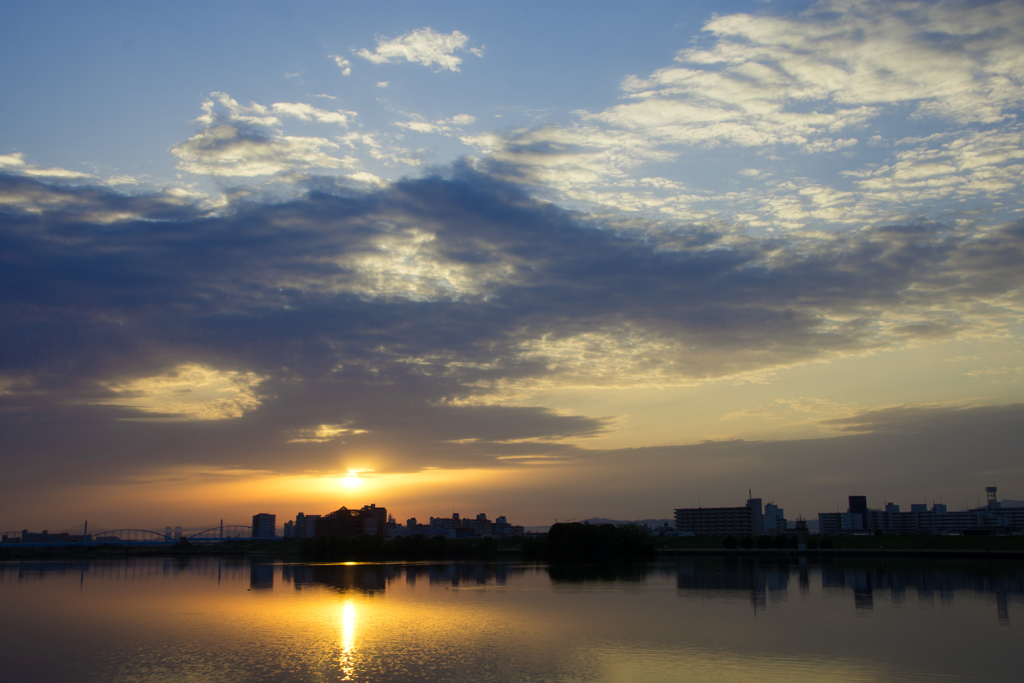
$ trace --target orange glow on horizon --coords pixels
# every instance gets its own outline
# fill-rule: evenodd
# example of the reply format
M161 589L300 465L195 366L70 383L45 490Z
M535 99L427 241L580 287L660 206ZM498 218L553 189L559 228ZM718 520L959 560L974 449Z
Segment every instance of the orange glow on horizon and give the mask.
M102 521L97 523L111 527L162 528L167 525L214 526L222 519L227 523L246 523L256 511L278 514L278 527L300 511L321 514L341 507L358 508L371 503L386 507L398 517L438 514L453 505L473 505L473 501L485 501L482 492L492 489L498 481L504 488L534 473L526 466L454 470L430 469L417 472L379 473L364 469L324 474L313 473L289 475L257 470L228 470L175 468L128 480L81 487L72 486L67 498L89 506ZM503 510L494 514L512 512Z

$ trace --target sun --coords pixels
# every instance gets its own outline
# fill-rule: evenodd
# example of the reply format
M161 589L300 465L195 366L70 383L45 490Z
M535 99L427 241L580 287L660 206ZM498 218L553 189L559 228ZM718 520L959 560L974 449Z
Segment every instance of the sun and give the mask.
M358 471L350 470L340 482L347 488L356 488L362 485L363 481L358 477Z

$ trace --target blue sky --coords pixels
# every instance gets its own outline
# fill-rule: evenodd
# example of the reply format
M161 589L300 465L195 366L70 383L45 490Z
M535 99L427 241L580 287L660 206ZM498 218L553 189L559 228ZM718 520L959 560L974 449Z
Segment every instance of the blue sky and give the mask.
M695 500L733 505L757 481L782 505L812 514L838 497L972 499L987 484L1024 499L1024 468L1020 464L1024 235L1021 212L1024 7L1015 2L619 3L558 4L408 3L223 3L6 3L0 12L0 90L0 187L5 325L0 341L0 419L8 440L2 465L23 480L0 527L20 528L47 514L50 528L95 508L118 525L137 500L154 501L154 524L189 504L195 523L255 507L310 508L372 497L403 515L429 516L440 506L497 504L529 525L576 516L660 517ZM856 465L858 448L870 448L876 469Z

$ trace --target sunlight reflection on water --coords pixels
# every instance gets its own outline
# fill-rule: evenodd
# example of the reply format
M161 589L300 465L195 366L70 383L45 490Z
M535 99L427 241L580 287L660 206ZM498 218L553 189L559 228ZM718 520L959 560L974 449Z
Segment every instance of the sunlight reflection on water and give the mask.
M819 564L725 560L708 558L625 566L541 565L510 563L311 564L220 558L186 558L85 562L0 562L0 656L5 664L5 681L495 681L658 683L670 681L824 681L1013 680L1021 662L1018 652L1024 629L1024 580L1019 564L868 561Z

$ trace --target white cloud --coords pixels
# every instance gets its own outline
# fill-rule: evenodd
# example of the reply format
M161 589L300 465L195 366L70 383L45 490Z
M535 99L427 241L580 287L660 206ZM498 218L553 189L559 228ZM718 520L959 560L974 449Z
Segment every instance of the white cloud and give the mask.
M314 95L314 97L328 99L332 100L336 100L337 98L338 97L327 94L316 94L318 95Z
M0 155L0 168L23 175L56 179L80 179L93 178L91 174L73 171L61 168L42 168L25 162L23 153L18 152L7 155Z
M308 104L300 103L276 103L272 105L273 113L284 116L290 116L305 121L314 121L322 123L332 123L347 126L351 117L355 116L354 112L338 110L333 112L316 108Z
M513 263L498 261L494 262L468 263L452 259L446 255L434 232L418 226L407 226L378 236L371 241L364 250L352 250L339 259L339 265L355 274L355 280L346 284L345 288L367 298L402 298L420 301L443 300L458 300L486 298L496 284L507 282L515 276L515 267Z
M577 111L577 124L462 136L462 141L483 153L493 169L510 179L552 187L566 199L597 203L627 211L652 211L678 219L739 218L745 223L797 228L814 221L867 222L908 217L938 198L1004 197L1022 187L1019 128L1010 125L1024 99L1024 6L1019 3L902 3L826 0L793 17L739 14L715 17L703 27L709 41L677 53L674 64L642 77L629 77L622 83L623 102L598 112ZM727 146L746 156L733 172L769 185L749 190L677 193L633 184L638 165L691 157L692 151ZM786 175L795 179L803 162L792 154L879 155L902 144L915 145L882 164L846 172L853 185L826 189L823 177L799 187L770 181L784 176L777 162L786 163ZM885 133L894 120L905 126L908 119L926 130L912 143ZM763 166L751 168L751 152L760 156ZM759 212L766 212L762 221L749 220ZM423 128L423 122L410 122L408 128Z
M8 155L0 155L0 167L22 167L25 165L24 154L20 152Z
M91 403L125 406L153 416L147 419L183 420L220 420L240 417L260 404L260 398L254 389L264 379L253 372L226 371L200 364L184 363L160 375L102 383L115 396L93 401Z
M475 48L466 49L468 37L459 31L454 31L450 34L436 33L428 26L390 40L378 38L376 50L372 52L364 47L356 52L358 56L375 64L392 63L404 61L430 66L437 65L439 70L460 71L461 57L456 56L455 52L469 52L478 57L482 57L482 50Z
M376 187L384 187L388 185L388 182L384 179L374 174L364 171L359 172L347 175L346 177L355 182Z
M660 69L646 78L629 77L622 86L631 101L585 118L654 136L666 143L696 145L733 144L742 146L795 145L807 151L830 151L853 143L831 137L878 116L886 106L915 104L917 116L935 116L962 123L993 123L1006 119L1024 100L1024 6L1010 2L972 7L950 4L895 4L872 2L821 2L794 19L738 14L714 18L703 29L715 38L712 47L683 49L676 57L677 66Z
M203 113L197 120L205 129L170 150L179 160L178 169L191 173L220 176L249 177L316 168L336 169L357 167L359 161L349 156L339 158L329 153L341 146L324 137L286 135L282 131L282 119L296 119L300 121L333 124L347 127L355 112L341 110L331 111L320 109L304 103L275 103L268 106L255 103L243 106L225 93L216 92L202 105Z
M103 180L103 184L114 186L127 185L138 185L142 182L140 179L134 176L126 175L114 175Z
M353 111L339 110L332 111L321 109L305 103L294 103L280 102L268 106L252 102L248 106L242 105L224 92L213 92L210 99L200 105L204 113L196 120L200 123L210 125L226 116L231 120L271 127L280 125L282 117L290 117L305 121L313 121L321 123L330 123L347 126L357 114Z
M390 82L388 81L378 81L376 85L377 88L386 88L388 87Z
M846 173L856 178L853 185L876 201L896 202L915 205L942 199L986 196L993 198L1001 194L1020 191L1024 185L1024 133L1018 125L994 131L965 131L959 136L937 147L925 143L896 153L894 162L874 168Z
M342 71L343 76L349 76L351 73L351 68L349 60L337 55L329 55L330 58L334 60L337 65Z
M447 119L443 119L433 122L429 122L419 119L415 119L411 121L397 122L394 125L416 132L425 133L433 133L446 134L451 133L457 128L470 125L476 121L476 118L470 115L460 114Z
M205 130L172 148L172 154L179 158L179 169L191 173L220 176L251 177L261 175L268 175L301 168L343 168L356 166L358 162L350 157L338 158L325 153L324 149L338 149L338 145L324 138L276 135L264 136L244 129L237 125L226 123Z

